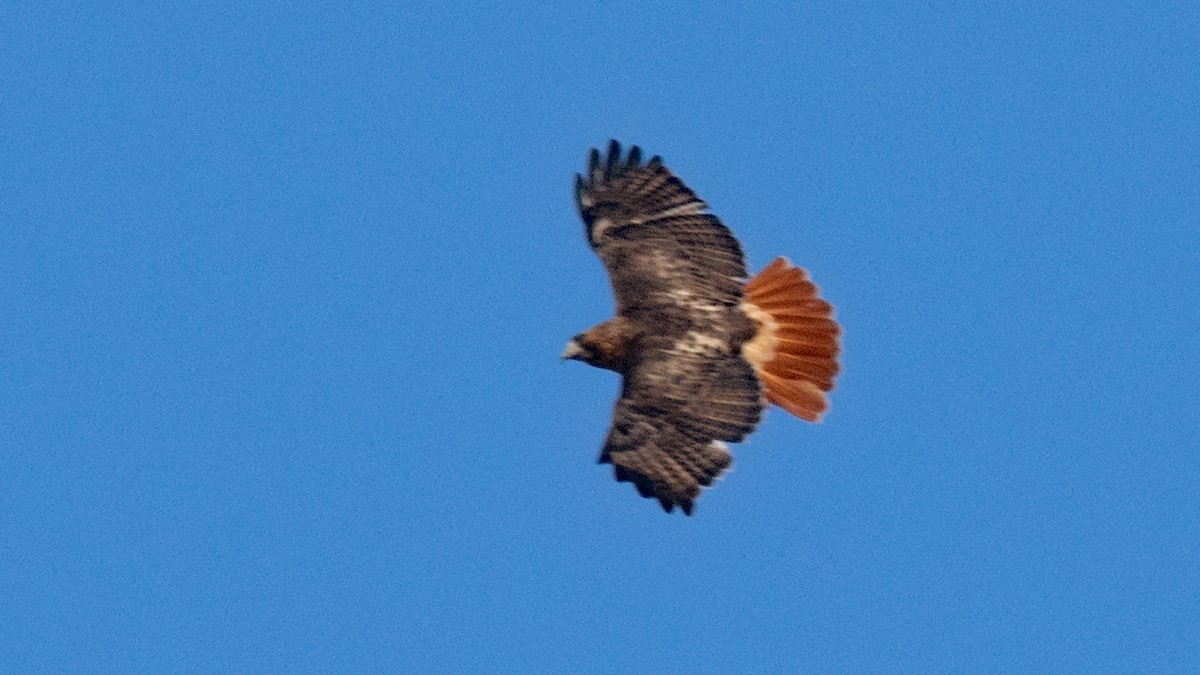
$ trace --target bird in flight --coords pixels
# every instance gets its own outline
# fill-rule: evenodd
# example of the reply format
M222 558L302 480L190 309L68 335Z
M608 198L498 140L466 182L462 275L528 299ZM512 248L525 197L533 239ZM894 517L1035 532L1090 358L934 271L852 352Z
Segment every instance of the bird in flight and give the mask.
M622 387L598 462L612 465L617 482L632 482L641 496L656 498L668 514L677 506L689 516L699 495L733 462L726 443L741 441L754 430L770 402L811 423L818 421L829 406L827 396L839 371L840 331L832 310L805 271L780 256L749 281L741 244L699 198L655 156L643 163L640 147L632 146L626 156L615 139L604 156L592 148L586 174L576 176L576 199L588 242L605 266L617 301L615 317L571 338L561 356L622 374Z

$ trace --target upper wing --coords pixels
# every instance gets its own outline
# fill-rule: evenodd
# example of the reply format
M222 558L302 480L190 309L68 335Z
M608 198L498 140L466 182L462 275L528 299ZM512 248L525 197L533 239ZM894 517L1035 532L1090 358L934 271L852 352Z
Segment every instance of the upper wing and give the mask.
M702 487L710 485L733 461L723 441L740 442L758 423L765 405L762 389L750 364L740 357L728 355L698 337L688 336L667 347L665 343L650 349L625 376L621 395L615 407L613 421L599 459L600 463L612 463L617 481L633 481L642 497L656 497L668 513L678 504L689 516Z
M742 299L742 281L747 275L742 249L729 230L714 216L705 212L707 205L665 167L657 156L642 164L640 147L634 146L623 160L620 145L613 140L603 161L598 150L592 149L586 178L577 174L576 198L589 242L606 266L616 297L617 313L635 318L640 314L653 314L659 317L704 319L701 314L720 308L736 307Z

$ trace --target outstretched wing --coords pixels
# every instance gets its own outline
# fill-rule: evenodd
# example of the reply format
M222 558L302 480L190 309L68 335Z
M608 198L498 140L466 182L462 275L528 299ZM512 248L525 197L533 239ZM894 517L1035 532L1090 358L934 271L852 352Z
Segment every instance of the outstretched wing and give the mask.
M668 512L677 504L689 514L702 486L707 486L733 461L723 441L741 441L758 424L765 403L761 386L752 367L741 355L741 345L754 336L754 325L740 308L746 268L740 244L716 217L705 212L708 207L655 157L643 164L637 145L623 158L619 144L613 141L605 158L593 149L586 178L577 175L576 196L588 240L606 267L614 290L618 314L633 323L635 339L613 422L600 457L601 463L612 463L617 480L634 482L642 496L655 496Z
M733 461L724 441L739 442L757 426L764 407L763 392L750 363L684 339L673 348L654 348L628 373L598 462L613 464L616 480L633 482L642 497L656 497L668 513L677 505L689 516L702 488L710 485Z
M604 263L614 290L618 314L633 317L641 313L668 311L671 316L695 316L714 307L735 307L740 301L747 272L741 247L729 230L714 216L705 212L707 205L665 167L657 155L643 165L640 148L634 145L623 159L619 143L612 141L605 160L595 148L591 151L587 177L576 175L576 198L589 243Z

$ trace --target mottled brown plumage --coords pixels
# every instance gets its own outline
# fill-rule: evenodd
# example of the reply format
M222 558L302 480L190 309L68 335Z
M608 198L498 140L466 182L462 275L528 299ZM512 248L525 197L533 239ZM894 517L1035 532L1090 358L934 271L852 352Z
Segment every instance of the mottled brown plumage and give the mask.
M829 305L820 299L804 272L779 259L747 288L747 272L740 244L699 198L665 167L657 155L643 164L637 145L623 158L619 143L611 142L606 158L593 148L586 176L577 176L576 196L587 239L608 270L617 305L617 316L573 338L563 355L622 374L622 390L598 461L613 464L616 480L633 482L642 497L656 497L668 513L677 505L689 516L702 488L710 485L733 461L725 443L741 441L755 429L769 400L806 419L816 420L828 405L823 392L830 390L837 370L838 330Z

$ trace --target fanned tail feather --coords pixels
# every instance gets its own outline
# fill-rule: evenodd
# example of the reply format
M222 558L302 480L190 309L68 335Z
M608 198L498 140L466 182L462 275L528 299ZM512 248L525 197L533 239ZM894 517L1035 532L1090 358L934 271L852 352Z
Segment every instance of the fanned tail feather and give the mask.
M754 365L766 391L768 400L798 417L817 423L830 406L825 392L833 390L835 378L840 369L837 358L840 351L840 327L833 318L833 307L819 296L819 290L802 268L794 267L785 257L779 257L746 284L744 309L757 325L756 337L743 347L743 354Z

